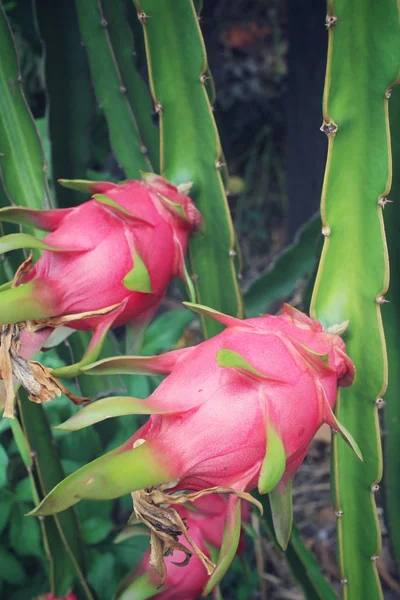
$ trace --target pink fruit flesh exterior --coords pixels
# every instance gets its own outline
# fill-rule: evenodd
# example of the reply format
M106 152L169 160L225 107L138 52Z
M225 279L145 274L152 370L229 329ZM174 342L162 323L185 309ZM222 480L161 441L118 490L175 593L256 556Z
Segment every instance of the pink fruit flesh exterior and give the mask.
M199 499L192 504L195 511L182 506L175 507L182 518L186 520L189 534L204 553L210 558L210 554L207 544L213 545L217 550L221 545L226 515L227 503L225 498L217 495L210 495ZM167 569L167 577L165 585L156 596L157 600L193 600L201 595L203 589L208 580L208 576L205 568L198 557L194 553L186 567L178 567L174 562L182 562L185 558L184 553L175 551L172 556L165 558ZM142 559L136 574L137 577L144 572L149 572L153 584L158 587L160 583L158 578L149 562L150 554L150 549ZM242 506L242 521L248 521L250 512L248 503L244 502ZM181 535L178 540L187 547L187 543ZM243 542L240 546L242 552L243 548Z
M282 440L286 457L286 467L281 481L286 481L292 477L303 460L313 436L324 422L330 422L330 409L334 407L338 386L349 386L354 378L354 366L345 352L345 345L340 337L323 331L321 324L287 306L282 314L245 320L239 323L236 319L222 333L182 353L170 374L148 399L152 406L177 411L170 415L152 415L147 422L125 445L128 450L137 439L147 440L158 456L179 481L176 490L199 490L216 486L228 486L238 491L256 488L262 462L268 448L267 425L272 426ZM265 379L235 368L224 368L217 364L216 356L219 349L229 349L241 354ZM318 358L313 365L313 353L328 356L329 368L324 367L322 358Z
M94 186L94 191L102 194L133 216L92 199L77 207L68 210L54 231L44 238L45 242L55 247L82 250L73 252L64 251L56 252L46 251L25 278L24 283L35 280L39 283L36 301L52 301L51 316L66 315L98 310L126 301L125 309L118 316L113 326L148 318L158 307L172 278L183 274L183 256L186 250L188 237L192 230L200 227L201 217L191 200L162 178L155 175L151 182L131 181L120 184L100 184ZM134 251L138 253L148 272L151 284L151 294L128 290L121 282L133 267ZM79 329L93 329L101 323L102 317L91 317L74 322L69 325ZM185 211L187 218L183 218L164 201L162 195Z

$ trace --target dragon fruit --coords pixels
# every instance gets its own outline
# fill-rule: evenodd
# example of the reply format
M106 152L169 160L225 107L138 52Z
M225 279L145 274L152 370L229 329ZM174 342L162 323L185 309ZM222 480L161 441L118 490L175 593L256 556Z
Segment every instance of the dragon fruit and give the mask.
M201 217L190 198L160 176L146 175L143 181L132 180L119 184L104 182L66 182L67 185L76 185L94 194L92 199L74 208L41 211L16 207L0 209L0 220L29 224L51 232L42 241L22 233L2 238L2 247L8 250L26 245L45 249L35 265L29 258L20 268L11 287L0 292L0 324L3 329L15 324L11 338L17 338L24 327L33 336L38 329L66 326L77 329L94 330L93 337L82 364L96 360L108 329L129 322L139 324L148 320L158 308L172 279L179 276L189 282L185 269L184 257L190 233L201 226ZM17 370L11 359L11 365L0 365L0 377L4 380L11 368L15 376ZM57 376L73 376L78 371L73 365L59 370ZM12 407L9 401L7 416L12 416Z
M74 430L112 416L135 413L151 415L147 422L122 446L69 476L45 498L35 513L44 515L67 508L83 498L106 499L131 491L159 485L169 488L171 494L186 490L204 493L229 493L227 520L218 567L222 562L225 568L239 540L240 520L239 499L256 487L262 495L268 492L277 539L283 548L287 547L292 521L291 489L293 478L316 432L324 422L340 433L360 457L360 452L350 433L338 422L333 412L339 386L351 385L355 374L354 365L346 353L344 341L335 333L323 330L321 324L289 306L285 306L281 315L240 320L197 305L191 305L197 312L217 320L227 327L222 333L196 346L155 357L120 357L104 360L84 369L86 373L96 374L121 372L169 374L146 401L125 397L103 399L85 408L59 428Z

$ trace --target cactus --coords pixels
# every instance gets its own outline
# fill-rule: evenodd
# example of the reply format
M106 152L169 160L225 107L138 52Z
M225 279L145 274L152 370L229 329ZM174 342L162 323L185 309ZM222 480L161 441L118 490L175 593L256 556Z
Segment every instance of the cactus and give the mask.
M381 475L381 452L377 412L379 401L386 387L387 365L380 310L388 284L388 264L383 225L382 211L391 182L391 162L387 111L391 87L397 76L399 67L397 54L399 35L398 7L395 0L376 2L329 0L327 22L329 40L323 111L323 130L328 136L328 155L322 194L322 218L325 241L312 301L312 313L327 326L349 320L349 326L345 336L348 353L356 365L357 375L355 385L341 392L337 407L338 418L353 434L360 446L364 459L363 464L351 455L338 436L334 436L333 469L333 496L338 525L338 547L340 574L344 599L354 600L382 598L376 562L382 547L374 498Z
M48 187L46 175L47 167L45 163L43 148L25 98L22 83L22 76L20 71L14 42L8 22L2 5L0 5L0 38L3 42L2 47L2 57L0 65L0 77L2 92L0 96L0 164L1 192L4 199L4 205L8 203L44 209L51 207L50 191ZM23 231L34 234L35 230L27 227Z
M193 182L191 193L204 219L203 228L190 244L190 263L198 301L209 306L235 316L242 316L243 310L234 262L235 254L235 237L225 193L222 174L224 167L220 143L206 87L208 68L204 45L192 0L166 0L161 3L156 0L135 0L138 16L144 28L151 89L156 111L159 115L161 144L160 151L161 172L175 184ZM221 325L208 319L202 323L206 337L221 331Z
M134 67L132 35L128 26L123 17L123 9L121 0L77 0L76 5L81 32L89 60L96 95L105 115L109 130L110 142L118 162L128 178L138 178L140 170L158 170L158 135L151 118L151 104L145 84Z
M93 118L94 100L89 78L89 70L85 51L81 43L75 8L68 0L62 0L56 3L46 0L38 0L35 4L37 18L44 50L46 89L49 101L47 115L49 134L51 141L51 155L52 173L54 180L62 177L70 179L85 179L90 152L90 142L89 131ZM71 192L60 186L56 186L57 206L64 207L80 203L82 198L77 192Z
M384 216L389 249L391 282L387 297L389 301L383 312L383 319L385 328L388 354L389 372L389 384L385 397L386 405L384 412L384 427L386 434L384 438L384 489L388 530L397 562L400 563L400 515L399 511L400 493L400 481L398 476L400 468L399 441L400 437L400 404L399 397L400 381L398 333L400 329L399 311L400 293L400 244L398 226L400 219L400 139L399 135L400 121L400 85L393 88L389 105L392 140L393 174L393 182L390 198L393 204L389 204ZM381 406L384 407L385 403L382 399Z

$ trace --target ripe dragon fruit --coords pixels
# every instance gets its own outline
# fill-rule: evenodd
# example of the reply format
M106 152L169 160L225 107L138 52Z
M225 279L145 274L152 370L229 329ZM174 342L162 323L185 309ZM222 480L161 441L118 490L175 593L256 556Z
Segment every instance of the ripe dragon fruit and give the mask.
M120 372L170 374L147 400L121 397L103 399L85 408L60 427L65 430L75 430L112 416L135 413L151 415L147 422L123 445L72 474L57 486L42 502L33 514L44 515L65 509L83 498L101 499L112 498L127 492L160 485L169 486L169 493L188 490L216 493L230 493L224 539L216 569L219 578L228 567L233 548L237 548L240 526L240 497L257 487L261 494L268 493L278 542L286 549L292 522L291 490L293 477L306 454L311 440L321 425L326 423L339 432L361 458L359 449L351 435L337 420L333 412L339 386L349 386L355 377L354 365L345 352L345 344L339 336L323 329L321 324L289 306L285 306L281 315L240 320L197 305L191 305L197 312L217 320L227 327L223 332L197 346L152 357L119 357L101 361L85 369L86 373L99 374ZM212 574L210 581L215 585L218 581Z
M39 211L20 207L8 207L0 210L0 220L28 224L51 232L41 241L26 234L13 234L2 238L0 249L4 251L26 246L44 249L43 253L35 265L29 258L20 268L11 287L0 292L0 324L8 337L3 344L7 355L8 347L24 328L33 335L35 331L47 327L49 334L53 328L65 325L77 329L94 330L94 335L81 365L97 359L104 338L109 328L130 322L141 323L149 319L157 309L173 277L182 277L190 284L185 269L184 257L190 233L201 226L201 217L190 198L160 176L146 175L143 181L129 181L118 184L106 182L65 182L70 186L77 186L93 193L92 199L74 208ZM16 375L18 370L12 358L0 363L0 377L5 381L11 371ZM77 370L75 365L58 370L57 376L74 376ZM6 416L12 416L12 406L10 401ZM35 378L30 372L25 380ZM18 354L18 349L14 343L13 352ZM16 324L10 334L10 324Z

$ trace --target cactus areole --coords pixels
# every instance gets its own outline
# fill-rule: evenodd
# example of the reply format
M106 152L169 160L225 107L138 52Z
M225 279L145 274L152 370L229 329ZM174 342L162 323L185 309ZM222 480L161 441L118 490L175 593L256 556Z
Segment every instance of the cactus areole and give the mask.
M2 328L0 375L10 391L12 375L24 385L27 379L36 379L28 365L29 374L21 379L18 367L19 333L23 330L33 332L46 328L54 328L64 325L77 329L94 330L90 351L97 354L108 328L131 322L142 323L153 315L164 296L169 284L174 277L186 278L184 258L190 233L201 226L201 217L190 198L162 177L151 174L143 174L143 179L116 184L105 182L63 181L64 185L92 193L92 199L74 208L42 211L15 207L0 209L0 220L32 225L50 232L42 241L22 233L2 237L3 251L27 246L44 249L43 253L35 265L30 258L20 267L12 284L0 294L0 324ZM40 402L49 399L41 394L43 382L39 382L39 394L28 388L32 399ZM5 416L12 416L11 391Z
M287 546L292 524L291 484L296 471L306 455L311 440L322 424L326 423L341 434L359 456L359 449L351 435L337 420L333 412L339 386L350 386L354 377L354 365L346 353L344 341L335 333L324 331L320 323L289 306L285 306L281 315L240 320L198 305L190 305L194 310L227 326L222 333L196 346L155 357L128 357L102 360L84 369L87 374L101 374L131 367L131 372L170 373L147 401L124 397L103 399L83 409L60 427L65 430L76 430L111 416L136 413L151 415L148 421L122 446L74 473L55 488L42 502L35 514L45 514L64 509L83 498L110 498L136 489L141 503L140 489L152 488L155 495L162 494L161 504L176 503L176 493L188 491L187 501L212 493L227 494L229 498L225 533L220 558L209 581L215 586L233 557L239 539L240 521L240 499L250 499L248 492L257 487L261 494L269 493L277 539L283 548Z

